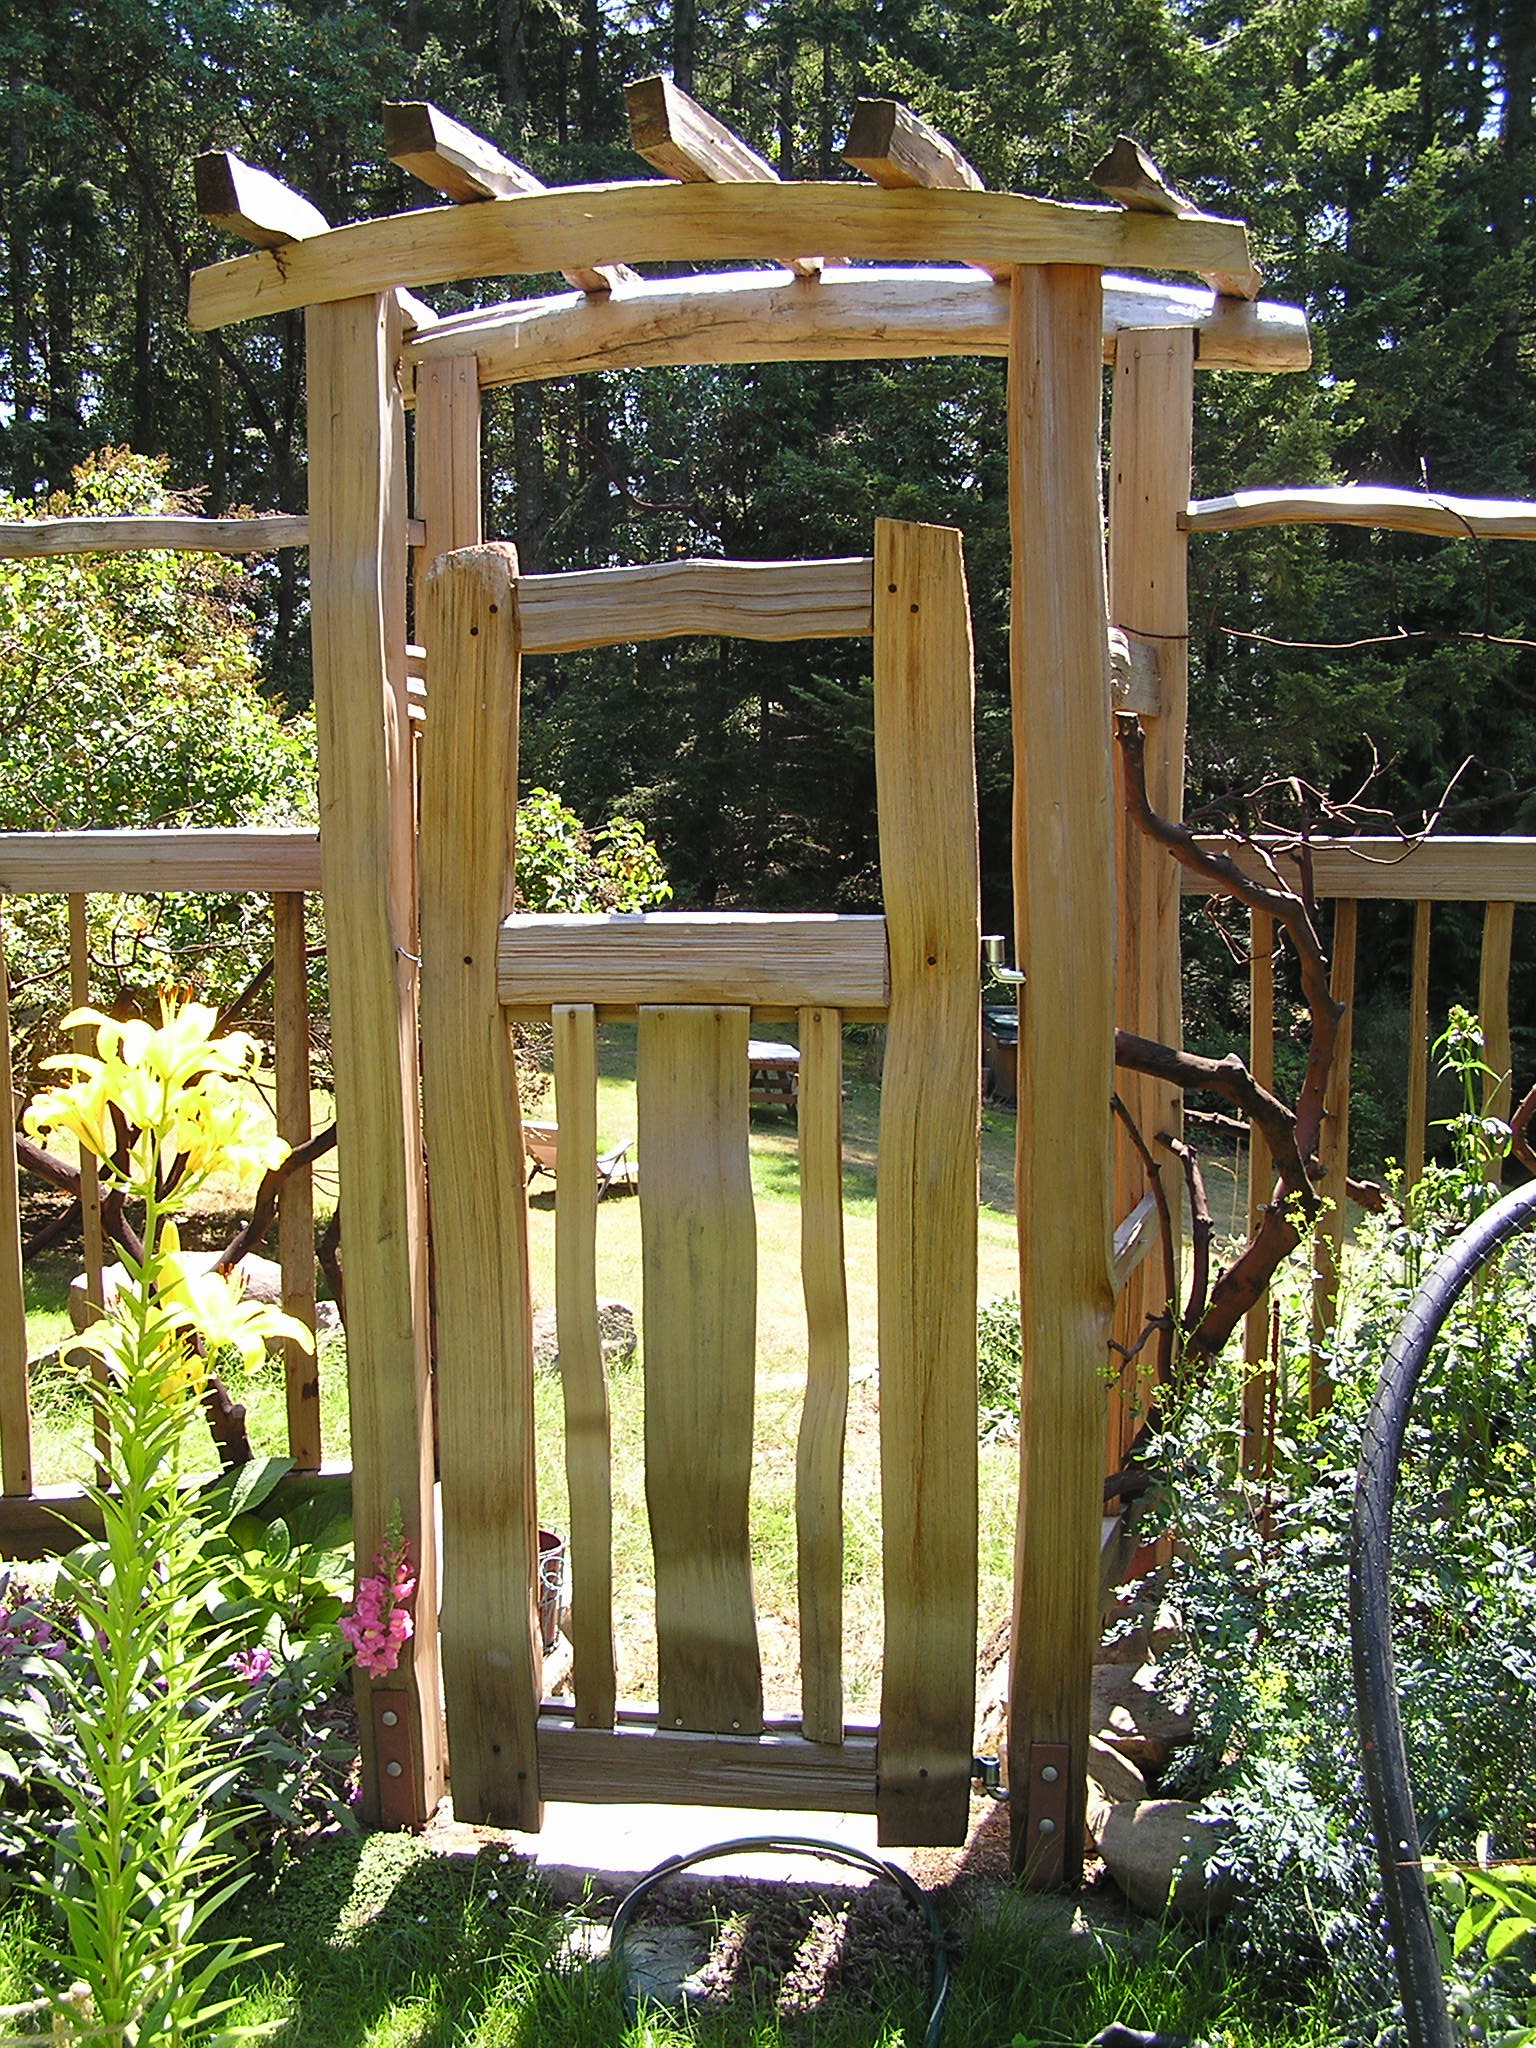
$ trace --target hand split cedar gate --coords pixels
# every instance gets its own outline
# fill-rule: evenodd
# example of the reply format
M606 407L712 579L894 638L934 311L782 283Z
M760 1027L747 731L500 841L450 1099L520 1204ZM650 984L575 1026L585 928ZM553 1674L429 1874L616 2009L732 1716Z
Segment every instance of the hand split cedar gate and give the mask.
M357 1553L367 1561L397 1506L422 1564L411 1660L387 1685L359 1680L369 1814L408 1823L432 1812L448 1770L458 1812L536 1827L542 1798L659 1798L874 1810L886 1842L958 1841L970 1782L976 1550L975 1313L978 943L969 625L959 535L877 520L872 562L685 563L530 578L480 531L479 392L507 382L650 364L986 353L1008 359L1017 956L1029 979L1020 1051L1018 1218L1025 1366L1010 1717L1015 1862L1042 1883L1079 1871L1090 1676L1099 1627L1107 1340L1144 1319L1138 1180L1110 1139L1114 1025L1179 1041L1177 874L1123 827L1111 759L1111 689L1144 717L1151 801L1177 816L1183 780L1192 370L1305 368L1302 314L1262 302L1243 227L1133 193L1127 206L1078 206L987 191L951 145L889 102L859 109L848 157L871 183L789 184L672 86L652 80L631 94L636 143L665 181L555 191L428 106L386 109L390 154L454 203L346 228L232 156L199 162L203 211L259 249L193 277L194 327L304 309L308 336L309 522L249 525L244 546L309 545L335 1084L346 1201L348 1357ZM872 633L883 919L508 920L521 655L688 632L780 638ZM638 1018L648 1484L657 1577L660 1702L642 1711L614 1697L606 1393L595 1324L595 1186L583 1173L559 1177L556 1228L574 1567L574 1707L541 1700L525 1200L508 1017L553 1020L559 1126L578 1156L595 1155L595 1024L614 1012ZM811 1346L797 1485L803 1700L796 1724L765 1723L747 1547L756 1269L747 1151L747 1037L755 1021L799 1021L803 1272ZM840 1209L840 1020L887 1021L878 1196L886 1652L879 1729L845 1726L840 1680L841 1462L848 1359ZM577 290L440 319L404 289L479 275L559 271ZM227 521L175 536L132 520L0 535L4 552L169 544L241 548ZM435 1628L434 1442L421 1103L431 1152L444 1547L441 1628ZM6 1494L28 1494L24 1333L19 1372L0 1371ZM59 885L60 848L0 846L0 888ZM1114 367L1108 583L1099 492L1102 364ZM767 261L790 266L645 281L631 262ZM1145 1081L1126 1089L1142 1128L1177 1127L1179 1102ZM1 1365L19 1312L19 1264L0 1258ZM1106 274L1124 265L1205 277L1216 292ZM421 648L405 644L412 553ZM415 406L415 489L406 484L406 410ZM1109 1416L1112 1468L1127 1425Z

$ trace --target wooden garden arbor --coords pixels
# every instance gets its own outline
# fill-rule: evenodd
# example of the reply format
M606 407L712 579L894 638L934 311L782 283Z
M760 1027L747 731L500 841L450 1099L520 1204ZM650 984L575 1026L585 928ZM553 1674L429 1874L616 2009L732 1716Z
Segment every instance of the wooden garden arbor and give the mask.
M481 545L479 393L521 380L648 364L976 353L1007 357L1012 570L1016 955L1028 978L1020 1050L1018 1220L1025 1363L1009 1726L1016 1862L1040 1882L1072 1881L1080 1867L1091 1666L1099 1632L1107 1347L1115 1309L1114 1231L1140 1192L1112 1145L1113 1030L1120 1023L1178 1043L1177 879L1120 838L1111 743L1112 683L1147 721L1150 795L1166 814L1181 807L1187 623L1183 553L1194 368L1304 368L1308 344L1301 314L1262 303L1244 229L1145 188L1103 207L988 192L951 146L892 103L861 103L847 153L867 183L789 184L665 80L631 89L635 142L662 180L552 191L430 106L386 109L388 152L451 203L343 227L233 156L199 161L204 213L259 247L194 275L189 310L198 329L302 308L308 339L309 527L324 886L346 1236L356 1550L367 1560L397 1504L421 1562L421 1614L408 1668L362 1691L366 1797L371 1813L406 1822L430 1813L445 1783L436 1575L418 1010L426 1013L426 1112L451 1115L454 1063L433 1048L477 1033L482 1063L503 1058L509 945L540 950L550 934L495 939L515 797L515 694L492 714L493 658L590 644L668 632L870 630L900 651L913 616L947 618L952 669L964 615L957 546L928 530L880 526L872 564L689 565L519 578L511 551ZM823 1688L794 1729L757 1731L737 1700L651 1732L648 1762L598 1681L596 1726L559 1730L537 1699L528 1356L479 1371L455 1337L440 1358L446 1566L442 1646L458 1808L536 1826L540 1797L678 1797L875 1806L888 1841L953 1840L964 1825L975 1614L945 1639L962 1679L932 1669L933 1725L913 1665L899 1738L846 1729ZM892 924L875 949L919 1003L931 970L974 1008L974 930L960 893L920 910L932 922L916 952ZM439 1291L461 1286L455 1244L478 1229L508 1249L489 1285L515 1332L527 1301L513 1214L475 1215L473 1189L437 1196ZM921 1480L928 1402L938 1399L948 1447L967 1364L946 1338L943 1389L922 1381L938 1353L885 1350L881 1370L916 1375L893 1487ZM679 1027L704 1066L754 1007L771 1015L850 1007L815 978L757 992L726 980L691 998L732 1012L729 1025ZM562 272L573 291L438 319L407 290L472 276ZM562 981L538 999L555 1013L561 1086L582 1100L601 990ZM425 715L422 845L429 881L459 857L481 892L472 936L439 886L420 930L413 732ZM887 1614L932 1610L920 1563L930 1531L892 1525ZM1100 487L1102 368L1114 366L1108 578ZM975 1127L975 1059L947 1108L950 1154ZM645 281L630 263L787 265ZM501 1530L511 1579L482 1574L478 1530ZM1193 273L1215 289L1136 281L1122 267ZM405 628L413 557L426 682ZM1138 1121L1178 1117L1144 1082ZM406 481L406 413L415 408L415 492ZM835 1102L830 1054L808 1084ZM826 1424L841 1453L834 1361ZM651 992L653 1036L673 998ZM1140 1325L1132 1278L1120 1314Z

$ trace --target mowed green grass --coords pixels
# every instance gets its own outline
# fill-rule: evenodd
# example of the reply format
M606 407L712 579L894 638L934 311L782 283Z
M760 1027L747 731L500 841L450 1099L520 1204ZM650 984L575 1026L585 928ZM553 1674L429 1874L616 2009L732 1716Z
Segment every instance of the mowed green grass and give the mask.
M805 1383L807 1336L800 1272L797 1126L791 1113L755 1108L750 1139L758 1250L758 1323L752 1544L768 1710L793 1712L799 1704L794 1493L796 1443ZM852 1379L845 1467L845 1694L850 1712L877 1705L881 1652L880 1526L875 1194L879 1109L878 1084L858 1074L858 1045L851 1042L844 1147L844 1222ZM656 1679L651 1558L644 1492L643 1368L638 1361L613 1373L610 1390L614 1480L615 1618L623 1696L654 1698ZM1012 1210L1014 1120L988 1111L984 1117L978 1289L982 1300L1017 1290L1017 1255ZM84 1479L91 1466L91 1420L79 1373L56 1367L34 1375L36 1468L40 1484ZM980 1600L983 1638L1008 1611L1018 1454L1009 1444L981 1448ZM640 1201L615 1191L598 1206L598 1295L642 1309ZM546 1372L536 1385L538 1511L545 1527L568 1529L563 1403L558 1373ZM634 1031L613 1026L602 1033L598 1108L601 1148L635 1138ZM279 1453L285 1448L285 1406L280 1370L272 1363L249 1375L221 1365L246 1412L257 1451ZM53 1257L29 1276L29 1326L33 1355L60 1343L69 1331L62 1298L75 1255ZM534 1306L554 1306L554 1183L540 1177L530 1190L529 1223ZM332 1339L322 1347L322 1429L327 1460L347 1457L344 1346ZM251 1189L234 1184L212 1191L220 1221L191 1219L186 1240L218 1242ZM186 1452L190 1468L208 1463L208 1444L199 1427ZM553 1117L553 1096L528 1114ZM316 1205L325 1213L333 1196L327 1186Z

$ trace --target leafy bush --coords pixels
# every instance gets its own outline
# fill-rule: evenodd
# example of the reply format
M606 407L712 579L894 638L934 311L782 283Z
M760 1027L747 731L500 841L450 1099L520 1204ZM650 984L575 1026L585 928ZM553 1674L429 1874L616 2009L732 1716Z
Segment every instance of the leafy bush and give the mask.
M978 1315L978 1422L983 1442L1017 1433L1020 1410L1022 1362L1021 1309L1018 1295L1010 1295L981 1304Z

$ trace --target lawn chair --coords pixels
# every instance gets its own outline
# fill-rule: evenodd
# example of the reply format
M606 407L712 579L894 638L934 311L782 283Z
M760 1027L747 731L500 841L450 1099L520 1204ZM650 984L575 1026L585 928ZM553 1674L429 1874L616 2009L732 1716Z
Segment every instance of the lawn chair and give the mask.
M559 1163L559 1133L557 1124L525 1120L522 1127L525 1154L529 1163L528 1186L542 1172L556 1179ZM597 1179L597 1197L600 1201L616 1179L626 1187L634 1185L635 1168L629 1157L633 1141L627 1141L610 1152L599 1156L595 1163Z

